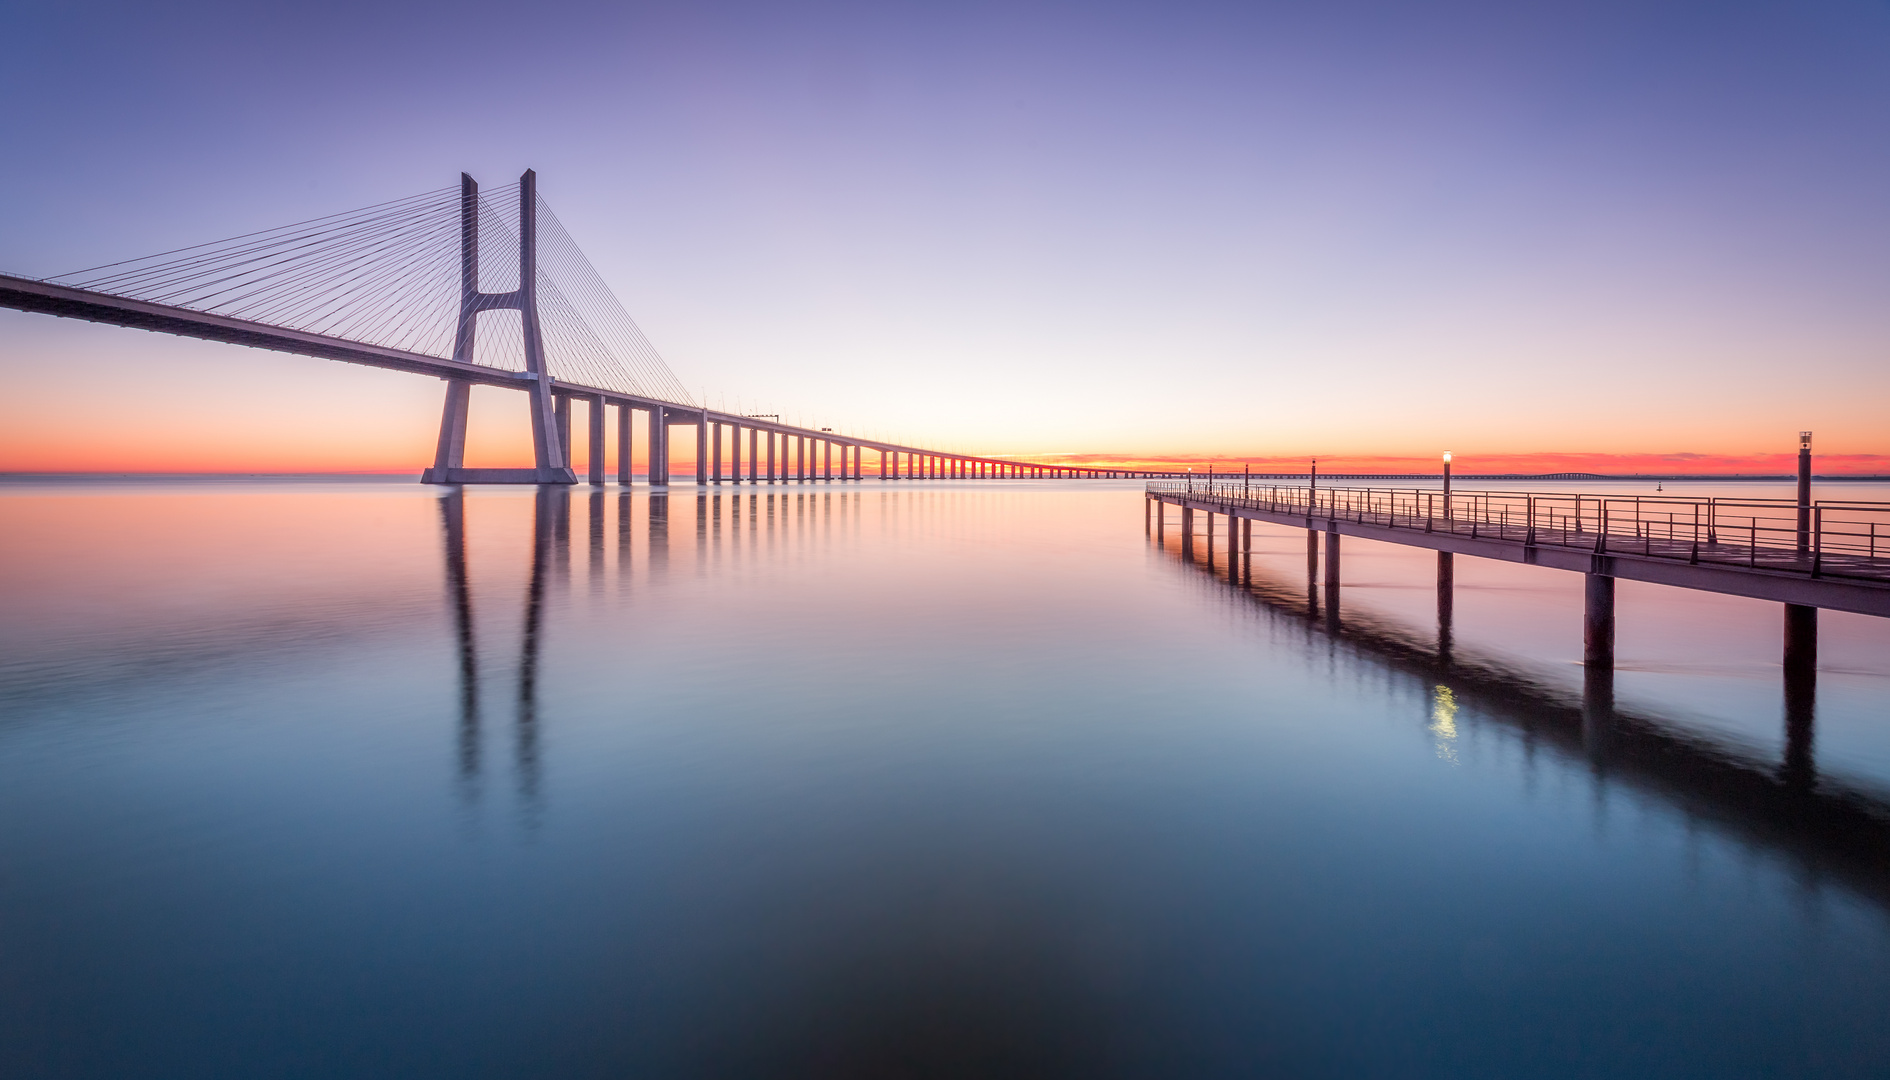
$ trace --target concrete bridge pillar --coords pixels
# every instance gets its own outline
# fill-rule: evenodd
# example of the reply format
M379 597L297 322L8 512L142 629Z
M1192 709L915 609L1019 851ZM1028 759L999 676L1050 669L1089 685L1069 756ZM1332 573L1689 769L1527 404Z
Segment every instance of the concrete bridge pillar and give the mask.
M1181 509L1181 544L1183 557L1191 560L1193 556L1193 538L1194 526L1192 509L1184 504Z
M704 486L707 482L709 428L708 414L705 410L696 417L696 451L695 455L696 469L696 483Z
M751 484L758 482L759 476L759 458L757 453L759 434L759 429L749 428L749 467Z
M1335 603L1341 584L1341 534L1333 530L1328 530L1325 537L1326 546L1324 583L1328 593L1328 604Z
M649 425L648 436L649 442L647 467L649 484L654 487L666 487L669 482L668 439L668 411L664 406L654 405L649 408Z
M572 466L571 437L571 396L564 394L554 394L556 423L560 457L559 464L568 469Z
M588 402L588 424L589 446L588 478L590 485L602 487L606 481L606 403L602 395L593 395Z
M634 409L626 402L617 405L618 421L618 482L620 486L629 487L632 482L633 448L632 431L632 420Z

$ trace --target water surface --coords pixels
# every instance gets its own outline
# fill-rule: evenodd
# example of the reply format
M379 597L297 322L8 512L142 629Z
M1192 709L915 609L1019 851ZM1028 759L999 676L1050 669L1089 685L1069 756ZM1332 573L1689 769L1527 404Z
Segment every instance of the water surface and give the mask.
M10 1077L653 1076L1884 1076L1890 1060L1890 639L1883 621L1826 614L1812 739L1788 738L1776 605L1621 583L1615 709L1583 710L1577 577L1461 558L1448 647L1440 650L1431 554L1348 539L1340 603L1307 584L1303 532L1261 527L1252 566L1234 577L1145 537L1139 487L1105 483L888 484L871 481L629 493L313 484L9 485L0 502L0 1074Z

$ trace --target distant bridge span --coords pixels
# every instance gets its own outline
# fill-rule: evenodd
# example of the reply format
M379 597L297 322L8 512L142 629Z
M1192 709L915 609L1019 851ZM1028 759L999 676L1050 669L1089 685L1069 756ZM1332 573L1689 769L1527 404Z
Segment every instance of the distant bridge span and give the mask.
M516 234L480 212L493 204L465 174L455 199L436 193L49 280L0 274L0 307L303 355L441 378L448 386L436 459L421 479L439 483L573 483L570 402L589 403L589 483L605 483L609 407L617 410L618 481L632 482L631 417L637 411L647 415L649 483L669 484L671 426L695 427L696 483L866 479L865 451L875 452L874 476L887 479L1159 478L1186 473L1055 465L942 451L784 424L775 419L727 413L684 401L674 378L606 290L603 321L629 324L614 336L587 323L577 301L597 302L602 283L566 237L557 274L539 265L540 214L549 215L530 170L519 181ZM535 462L531 469L466 468L462 461L470 391L475 384L523 391L530 400ZM479 360L479 314L516 310L521 340L511 347L517 368ZM518 243L518 263L498 269L516 286L502 292L481 289L481 274L494 275L490 242L482 259L480 237ZM669 396L639 390L644 381L673 389ZM643 363L645 380L632 376L626 358Z

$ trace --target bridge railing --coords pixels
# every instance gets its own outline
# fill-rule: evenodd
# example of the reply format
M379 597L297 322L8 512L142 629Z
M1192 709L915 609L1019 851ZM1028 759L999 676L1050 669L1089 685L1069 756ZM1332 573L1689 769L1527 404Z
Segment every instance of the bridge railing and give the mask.
M1198 479L1149 482L1149 493L1189 496L1198 501L1320 521L1337 520L1522 543L1787 572L1890 582L1890 502L1815 501L1801 526L1799 505L1791 500L1704 498L1474 490L1446 494L1439 490L1291 485Z

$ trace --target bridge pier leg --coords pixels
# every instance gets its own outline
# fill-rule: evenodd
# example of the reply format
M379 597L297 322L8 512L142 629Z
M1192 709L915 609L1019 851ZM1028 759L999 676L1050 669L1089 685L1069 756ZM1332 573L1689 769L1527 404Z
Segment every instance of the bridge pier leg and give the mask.
M572 467L571 418L571 396L566 394L554 394L556 423L561 455L560 465L568 469Z
M634 409L625 401L617 406L618 428L617 446L618 452L618 482L621 487L629 487L632 483L633 456L632 421Z
M759 429L749 428L749 461L750 483L754 484L758 482L760 460L757 454L760 433Z
M469 410L471 383L461 380L448 380L441 427L434 466L423 474L422 483L451 483L451 471L463 468L464 446Z
M1184 559L1193 560L1193 509L1183 504L1181 511L1181 539L1182 555Z
M1307 563L1309 580L1316 581L1318 574L1319 552L1319 531L1309 526L1307 530Z
M1205 546L1205 557L1206 565L1211 568L1214 560L1214 549L1215 513L1206 511Z
M697 485L707 484L709 426L707 411L697 415L696 424L695 480Z
M1328 593L1328 605L1335 604L1341 583L1341 535L1335 531L1328 530L1325 539L1326 550L1324 583Z
M666 487L669 482L668 437L668 415L665 406L650 406L648 466L648 482L653 487Z
M594 395L588 401L588 425L589 447L588 480L591 485L602 487L606 481L606 404L602 395Z
M1615 578L1610 575L1589 572L1585 575L1584 636L1584 663L1587 667L1612 669L1614 664L1615 615Z

